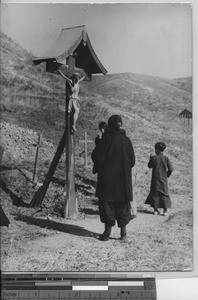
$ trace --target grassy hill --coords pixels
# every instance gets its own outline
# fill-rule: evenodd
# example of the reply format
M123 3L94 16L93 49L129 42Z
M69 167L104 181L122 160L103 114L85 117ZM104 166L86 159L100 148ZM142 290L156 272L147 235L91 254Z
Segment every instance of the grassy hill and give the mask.
M180 88L189 92L192 93L192 78L190 77L186 77L184 78L176 78L175 80L180 86Z
M92 82L82 82L80 93L82 104L75 139L76 144L75 151L76 159L75 163L76 193L79 209L79 218L93 217L98 214L95 187L96 176L92 175L92 164L90 155L95 143L89 144L89 166L86 171L83 166L83 145L79 141L83 136L84 131L88 132L88 137L94 141L100 121L107 121L112 114L120 114L123 119L123 126L133 143L136 157L136 164L133 170L133 191L139 214L143 216L141 223L136 226L142 230L139 236L133 235L131 245L136 241L139 246L133 250L137 254L144 244L157 249L156 235L162 248L158 253L157 264L162 266L160 270L176 270L191 266L192 250L192 232L191 228L192 212L192 124L178 119L179 113L186 108L192 108L192 78L182 78L171 80L165 78L128 73L118 74L101 75L93 76ZM49 220L43 223L43 217L49 214L60 219L63 215L64 199L65 159L63 155L48 190L42 205L44 210L39 213L27 207L36 191L30 180L33 172L38 133L42 133L42 144L39 153L39 160L37 174L39 182L43 182L59 142L64 130L65 82L60 76L45 72L45 65L34 66L32 62L32 54L23 49L6 35L1 32L1 134L4 150L3 165L0 170L1 190L0 199L4 210L12 223L11 231L5 233L3 243L5 250L4 257L6 261L18 255L19 249L25 249L27 240L35 240L43 235L55 234L55 224L49 232L46 226L51 224ZM173 205L173 212L168 219L150 229L146 231L148 214L144 202L149 192L151 173L147 166L149 155L154 153L154 144L158 141L164 141L167 145L165 152L173 163L174 171L169 181L169 189ZM155 266L148 254L148 250L142 262L140 255L136 262L138 272L143 263ZM170 247L171 255L167 252L170 262L166 263L164 259L164 252L166 247ZM9 243L14 240L12 249L8 251ZM12 269L12 263L9 263L8 271ZM79 241L77 241L77 252L79 248ZM143 233L145 240L141 239ZM127 251L131 252L131 247ZM16 240L16 231L18 235Z
M164 141L167 145L167 153L173 161L177 170L182 172L181 163L185 161L191 165L191 147L192 143L191 128L186 124L179 121L178 115L184 108L192 106L192 95L189 91L190 83L192 84L192 78L188 78L172 80L165 78L127 73L121 74L112 74L104 76L93 76L93 82L82 82L80 95L82 100L82 106L78 123L78 131L76 135L76 144L78 148L78 142L83 136L85 130L92 139L96 136L98 124L101 120L107 120L109 116L115 113L120 114L123 118L124 127L133 142L136 153L137 161L136 168L138 172L142 168L141 163L146 167L149 154L153 152L153 147L156 142L160 140ZM44 138L56 147L63 133L64 127L64 111L65 85L64 81L60 76L45 72L45 65L34 66L32 62L32 54L27 52L5 35L1 33L1 57L2 61L1 80L2 102L1 100L2 117L2 121L10 122L17 125L43 133ZM89 148L89 153L93 149L93 145Z
M3 112L2 117L6 119L5 114L9 118L11 115L13 121L20 125L21 124L39 131L46 126L45 135L51 139L51 136L53 129L60 130L60 135L56 133L57 140L59 140L64 127L64 110L59 108L65 106L65 82L61 77L50 73L45 73L45 65L34 66L32 61L33 55L27 52L5 35L6 34L1 33L1 58L2 62L1 75L1 79L2 97L1 108ZM81 94L84 99L84 109L86 112L84 116L83 112L79 123L82 130L93 127L94 119L97 121L92 113L89 115L90 109L91 112L96 111L94 102L90 96L87 100L89 93L84 85ZM100 109L98 111L98 115L104 111ZM85 118L87 122L87 126L83 121ZM18 115L15 119L15 111ZM86 119L86 114L90 116ZM5 113L9 111L9 115ZM81 129L78 130L81 134Z

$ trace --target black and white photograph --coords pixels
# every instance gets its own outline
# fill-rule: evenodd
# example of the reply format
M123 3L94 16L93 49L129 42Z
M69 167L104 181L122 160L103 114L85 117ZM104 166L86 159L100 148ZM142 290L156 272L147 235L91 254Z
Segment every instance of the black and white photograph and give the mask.
M0 189L1 229L1 272L193 272L194 253L193 248L193 211L193 115L193 7L191 2L121 3L18 3L6 2L1 4L1 105Z

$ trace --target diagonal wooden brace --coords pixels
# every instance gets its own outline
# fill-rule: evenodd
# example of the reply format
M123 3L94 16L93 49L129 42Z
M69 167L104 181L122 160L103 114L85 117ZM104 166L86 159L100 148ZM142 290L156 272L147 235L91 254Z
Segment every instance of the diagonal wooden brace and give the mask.
M44 198L49 185L57 166L65 147L66 135L66 130L65 130L57 149L57 150L54 157L47 174L43 184L38 190L35 194L31 202L30 203L29 207L40 207Z

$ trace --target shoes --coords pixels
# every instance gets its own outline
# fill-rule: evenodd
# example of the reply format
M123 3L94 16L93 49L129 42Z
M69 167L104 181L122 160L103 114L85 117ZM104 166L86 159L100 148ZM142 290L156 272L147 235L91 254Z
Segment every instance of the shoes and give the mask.
M120 240L125 241L127 239L127 235L121 235Z
M126 231L126 226L122 226L124 227L121 227L120 233L121 235L120 239L123 241L126 240L127 236Z
M155 210L154 213L154 215L159 215L161 213L157 210Z
M164 209L164 211L163 215L166 216L168 215L167 210L168 209Z
M104 241L108 241L109 240L109 236L105 235L106 234L101 234L99 238L99 240Z
M110 236L112 227L107 224L105 224L105 231L100 235L99 240L104 241L108 241Z

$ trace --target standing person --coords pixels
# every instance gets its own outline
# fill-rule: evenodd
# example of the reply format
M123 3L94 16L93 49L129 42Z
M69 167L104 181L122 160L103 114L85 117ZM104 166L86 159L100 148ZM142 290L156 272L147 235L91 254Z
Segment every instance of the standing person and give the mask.
M97 145L100 140L101 140L104 135L108 133L108 124L106 122L102 121L103 122L100 122L98 127L100 132L98 134L96 138L95 139L95 145Z
M95 146L98 146L100 141L101 141L103 137L104 137L108 134L109 130L108 125L106 122L102 121L103 122L100 122L98 127L99 127L100 132L98 134L95 139ZM96 174L97 172L97 166L96 162L93 166L93 174ZM96 147L93 151L92 156L94 156L94 152L95 152L97 148Z
M80 77L76 74L73 75L72 79L69 78L65 75L59 70L59 72L63 78L67 80L69 82L71 90L71 93L68 106L68 113L71 113L72 118L71 127L72 132L75 131L76 131L76 124L78 117L80 109L80 103L81 101L79 97L79 90L80 88L79 83L84 79L86 75L82 76L84 77L78 78Z
M145 204L147 204L152 205L150 206L154 208L154 214L156 215L160 213L158 209L163 208L164 215L166 216L167 214L167 209L171 207L171 202L168 190L168 181L167 179L171 174L173 170L172 164L167 156L163 155L163 151L166 149L166 145L161 142L159 142L155 144L155 151L156 155L150 155L150 159L148 163L148 167L153 169L152 172L152 176L151 183L150 192L145 202Z
M133 200L132 189L132 174L131 170L135 164L135 156L133 146L129 138L123 133L122 126L122 118L118 115L112 115L108 121L109 133L101 141L94 150L92 154L94 165L97 164L96 173L98 173L98 178L96 190L96 195L99 199L99 210L101 222L105 224L105 230L100 236L100 241L108 241L111 233L112 226L114 226L116 221L121 230L120 232L122 240L126 239L126 226L130 221L132 219L130 202Z

